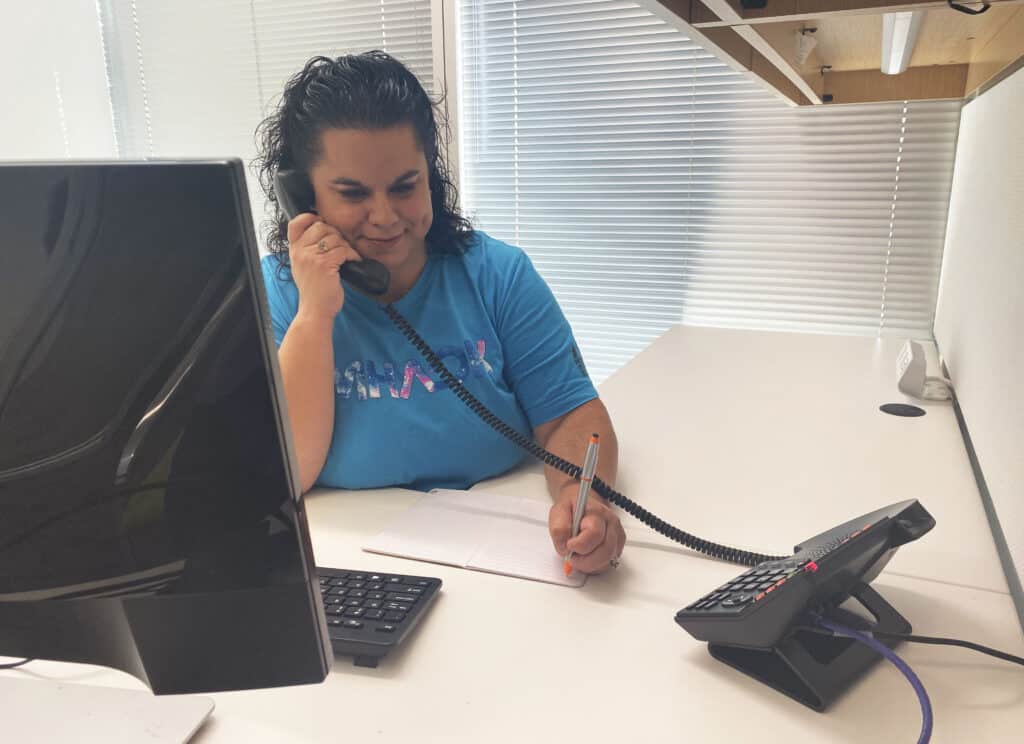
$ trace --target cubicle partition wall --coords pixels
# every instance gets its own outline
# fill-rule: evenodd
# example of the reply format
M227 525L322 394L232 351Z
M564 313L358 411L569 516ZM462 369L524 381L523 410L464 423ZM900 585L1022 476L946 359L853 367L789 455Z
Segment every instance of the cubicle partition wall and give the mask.
M1024 452L1024 396L1022 392L1024 365L1024 212L1024 129L1024 69L1020 69L963 107L935 324L936 342L957 391L960 419L969 448L973 447L976 473L1019 616L1024 626Z

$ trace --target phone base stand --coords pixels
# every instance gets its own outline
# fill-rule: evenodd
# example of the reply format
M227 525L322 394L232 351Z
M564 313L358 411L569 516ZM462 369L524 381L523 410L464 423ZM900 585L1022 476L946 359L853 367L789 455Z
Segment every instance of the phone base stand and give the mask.
M858 678L882 658L876 652L852 639L827 635L799 629L772 648L757 649L711 643L708 650L713 657L819 712L823 711ZM858 629L883 631L894 633L911 633L911 624L867 584L863 584L851 594L876 620L872 623L851 613L844 613L844 623L851 624L849 618L853 617ZM877 638L892 649L900 640Z

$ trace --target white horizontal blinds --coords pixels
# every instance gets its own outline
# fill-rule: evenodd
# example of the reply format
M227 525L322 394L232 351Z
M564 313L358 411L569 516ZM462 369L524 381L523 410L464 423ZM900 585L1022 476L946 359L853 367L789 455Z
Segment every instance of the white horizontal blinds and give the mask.
M682 320L699 324L830 332L930 336L952 170L959 102L905 103L791 109L769 106L746 108L742 114L706 130L697 122L688 213L686 285Z
M941 102L906 102L905 123L902 128L896 182L893 193L891 231L887 252L880 333L932 338L938 287L945 236L962 102L957 100Z
M332 56L375 49L384 50L398 58L414 72L429 92L433 87L430 0L258 0L253 2L262 71L270 94L280 91L287 79L301 68L305 61L315 54Z
M0 119L0 159L112 158L116 151L98 14L94 2L65 3L54 0L27 3L22 0L0 0L0 90L4 96Z
M247 164L255 155L255 128L277 102L286 81L313 55L335 56L381 48L408 64L430 90L432 76L430 0L361 0L174 0L110 0L113 32L108 36L118 63L114 99L122 123L123 154L130 157L241 157ZM251 173L249 188L258 222L263 210L262 194Z
M334 56L376 48L386 50L404 61L426 82L431 81L430 1L254 0L110 0L114 18L113 44L123 69L123 89L116 91L115 100L126 108L125 140L133 155L188 156L240 155L247 158L254 154L253 130L279 96L284 84L313 55Z
M117 62L113 101L119 115L122 152L125 157L190 157L253 156L253 131L260 118L262 102L259 93L259 62L255 49L249 0L181 0L171 3L154 0L108 0L112 11L108 43Z
M957 103L842 107L790 108L633 3L484 0L460 6L463 201L481 228L525 248L552 287L571 322L593 376L600 381L675 322L749 327L874 333L915 329L929 333L956 129Z
M681 318L684 281L679 243L683 222L678 210L686 204L687 151L666 151L687 129L678 119L696 76L717 76L724 68L710 56L646 11L626 2L484 2L463 3L460 18L462 62L461 128L464 202L482 229L524 247L551 286L570 321L592 376L600 381Z

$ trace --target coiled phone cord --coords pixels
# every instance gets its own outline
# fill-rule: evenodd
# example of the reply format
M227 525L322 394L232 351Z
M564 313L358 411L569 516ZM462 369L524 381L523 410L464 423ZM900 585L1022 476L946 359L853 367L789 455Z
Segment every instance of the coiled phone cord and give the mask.
M553 454L512 428L493 413L470 392L451 372L403 316L390 303L381 307L394 324L422 355L434 370L462 402L468 406L477 416L499 433L541 461L576 479L580 477L581 471L580 467ZM762 562L780 560L783 556L766 555L730 547L704 540L688 533L662 520L612 488L595 476L591 487L609 502L622 509L659 533L693 550L715 558L747 566L754 566Z

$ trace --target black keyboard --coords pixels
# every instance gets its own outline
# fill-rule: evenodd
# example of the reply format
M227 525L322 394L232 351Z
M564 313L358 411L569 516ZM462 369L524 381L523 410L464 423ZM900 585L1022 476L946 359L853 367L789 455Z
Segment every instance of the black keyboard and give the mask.
M396 647L407 637L436 597L442 582L439 578L316 567L332 646L336 654L353 656L353 663L358 666L376 667L380 659Z

